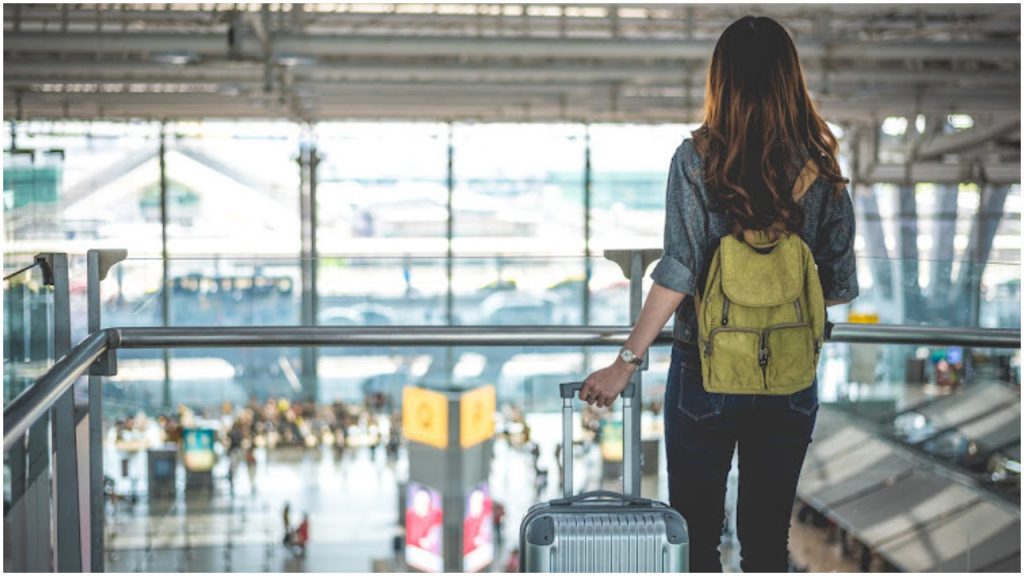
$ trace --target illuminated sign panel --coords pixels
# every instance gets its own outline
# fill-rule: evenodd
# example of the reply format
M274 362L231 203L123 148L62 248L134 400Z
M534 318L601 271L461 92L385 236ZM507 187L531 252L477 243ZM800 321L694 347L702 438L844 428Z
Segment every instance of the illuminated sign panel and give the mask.
M493 509L493 503L487 483L481 483L468 493L466 497L463 524L463 572L480 572L494 561Z
M443 511L441 493L424 485L410 482L408 486L406 516L406 539L405 556L407 565L423 572L444 572L442 555L443 537Z
M193 472L207 472L211 470L215 462L214 441L214 429L189 428L184 430L182 434L183 448L183 459L186 470Z
M403 415L402 424L404 433L407 439L439 448L446 448L448 443L448 398L444 394L420 388L406 387L403 393Z
M464 448L470 447L493 437L495 429L496 394L494 386L485 386L466 393L461 396L460 403L460 445Z

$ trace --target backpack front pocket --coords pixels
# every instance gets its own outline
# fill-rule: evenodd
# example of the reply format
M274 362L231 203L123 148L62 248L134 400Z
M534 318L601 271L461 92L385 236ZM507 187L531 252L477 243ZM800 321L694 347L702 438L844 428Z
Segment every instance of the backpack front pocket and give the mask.
M816 356L813 328L810 323L799 322L774 325L765 330L769 361L766 366L767 390L779 393L791 393L809 387L814 377L816 367L814 363Z
M761 349L762 335L761 330L733 327L717 327L710 332L703 362L710 368L705 376L705 389L710 392L739 393L755 393L764 390L765 382L764 371L759 367L759 354Z

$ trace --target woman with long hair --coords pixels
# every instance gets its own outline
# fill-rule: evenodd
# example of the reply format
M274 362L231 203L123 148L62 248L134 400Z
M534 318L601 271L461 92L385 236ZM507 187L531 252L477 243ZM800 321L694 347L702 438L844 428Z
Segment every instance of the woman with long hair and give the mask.
M794 43L784 28L771 18L746 16L731 24L718 39L708 71L702 125L678 147L671 161L667 189L663 256L651 274L653 284L634 328L614 363L587 376L579 398L598 407L611 405L670 316L674 315L672 356L666 389L664 416L670 503L687 520L690 536L690 569L696 572L722 571L718 547L723 526L726 483L734 452L738 450L739 474L737 525L743 571L787 572L789 568L788 534L798 478L815 423L818 404L816 379L806 389L787 395L720 394L707 392L703 386L695 301L707 280L711 260L722 238L730 234L742 240L744 231L762 231L772 236L796 234L806 243L816 264L826 306L847 303L859 295L853 249L855 230L852 203L836 158L838 142L810 99Z

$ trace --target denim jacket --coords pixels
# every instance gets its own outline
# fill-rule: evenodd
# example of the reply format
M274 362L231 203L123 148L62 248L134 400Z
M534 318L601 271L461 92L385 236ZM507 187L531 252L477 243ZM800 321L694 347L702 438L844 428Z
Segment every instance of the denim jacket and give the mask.
M667 184L663 255L650 275L654 283L687 295L676 310L673 337L678 341L696 344L698 335L696 312L692 295L704 288L712 258L721 238L730 233L725 213L709 211L709 195L705 187L701 158L692 139L687 137L678 147L672 159ZM844 190L839 198L835 198L833 185L819 176L799 201L805 212L805 221L800 236L809 247L816 262L825 300L850 301L859 294L854 253L855 224L852 203L848 191ZM793 166L786 167L794 180L807 158L806 153L795 157Z

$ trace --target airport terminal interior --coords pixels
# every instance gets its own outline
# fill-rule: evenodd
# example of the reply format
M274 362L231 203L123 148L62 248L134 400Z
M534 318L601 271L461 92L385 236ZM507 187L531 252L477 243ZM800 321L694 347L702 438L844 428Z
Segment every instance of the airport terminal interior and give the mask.
M770 16L784 25L794 40L814 104L839 142L838 158L855 208L858 299L827 310L835 329L820 353L817 422L800 478L789 534L792 571L1020 572L1020 363L1021 357L1020 4L958 4L3 4L4 570L148 572L514 572L520 569L520 523L532 504L562 495L562 402L557 388L612 362L632 323L664 242L666 181L675 150L701 124L708 64L722 30L745 14ZM607 409L575 404L571 453L574 490L623 490L625 437L638 438L639 494L668 501L664 417L671 346L664 338L651 347L632 418L626 423L619 402ZM739 571L734 459L720 546L724 571Z

